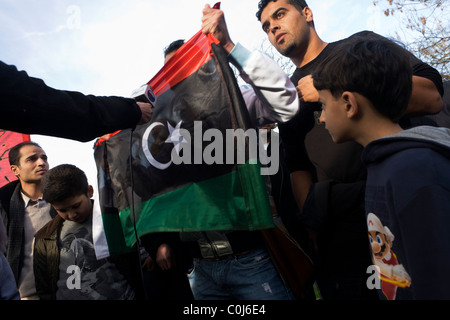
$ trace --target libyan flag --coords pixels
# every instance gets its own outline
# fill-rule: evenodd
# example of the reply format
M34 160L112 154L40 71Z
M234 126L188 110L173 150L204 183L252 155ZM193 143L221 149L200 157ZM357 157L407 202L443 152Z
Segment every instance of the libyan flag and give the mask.
M177 232L227 230L259 230L274 227L265 182L260 173L260 165L249 151L251 142L249 138L239 135L232 137L230 133L253 131L247 110L233 72L228 63L227 54L211 35L206 36L200 31L180 48L148 84L153 90L156 100L151 122L137 127L133 130L123 130L103 137L96 142L94 153L98 171L99 198L103 225L110 254L122 252L124 248L131 248L142 235L154 232Z
M30 135L0 129L0 187L5 185L12 181L17 180L17 177L12 173L10 169L9 158L9 150L13 147L19 143L30 140Z

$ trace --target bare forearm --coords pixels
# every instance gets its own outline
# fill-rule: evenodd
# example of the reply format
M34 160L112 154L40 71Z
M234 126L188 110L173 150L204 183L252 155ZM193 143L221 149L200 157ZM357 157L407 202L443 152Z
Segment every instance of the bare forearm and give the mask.
M303 207L312 184L312 177L310 171L295 171L291 173L291 180L292 188L294 195L296 201L301 213L303 211Z
M413 76L413 90L409 105L405 115L410 116L414 116L430 114L435 114L441 111L443 105L442 98L434 83L430 80L426 78L417 76Z

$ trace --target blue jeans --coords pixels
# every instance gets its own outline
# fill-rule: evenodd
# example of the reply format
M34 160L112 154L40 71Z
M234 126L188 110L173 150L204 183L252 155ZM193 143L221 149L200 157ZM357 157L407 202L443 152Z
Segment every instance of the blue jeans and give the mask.
M231 299L246 300L293 300L293 296L289 288L285 286L272 262L268 252L264 249L258 249L242 255L214 261L206 259L194 259L194 268L188 276L195 300L227 300Z

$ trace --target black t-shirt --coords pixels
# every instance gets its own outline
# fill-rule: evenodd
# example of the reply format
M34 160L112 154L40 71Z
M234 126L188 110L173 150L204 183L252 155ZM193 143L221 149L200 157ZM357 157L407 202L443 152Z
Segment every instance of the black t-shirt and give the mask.
M360 160L362 149L360 145L354 142L348 142L340 144L334 143L324 124L320 124L321 105L318 103L302 103L299 111L294 118L287 122L279 125L280 134L286 146L287 159L287 164L290 171L311 171L316 175L317 181L332 179L344 182L351 182L365 179L365 171ZM301 68L297 68L291 78L295 86L301 78L311 74L314 70L334 49L342 40L327 45L317 58Z

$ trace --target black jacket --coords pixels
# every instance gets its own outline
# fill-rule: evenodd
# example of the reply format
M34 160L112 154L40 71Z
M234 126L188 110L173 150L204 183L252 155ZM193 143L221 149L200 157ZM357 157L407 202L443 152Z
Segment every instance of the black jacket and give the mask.
M128 128L133 128L138 122L142 115L139 107L133 99L118 97L99 97L91 95L85 95L79 92L58 90L47 86L43 80L30 77L23 71L19 72L15 66L8 65L0 61L0 110L2 114L0 118L0 128L27 134L40 134L76 140L83 142L90 141L105 134Z
M21 188L20 181L16 180L0 188L0 206L2 219L6 229L8 240L8 245L6 257L10 265L17 283L20 276L20 271L23 265L24 255L24 226L25 204L21 195ZM50 217L55 217L57 214L55 210L51 206L50 213Z

